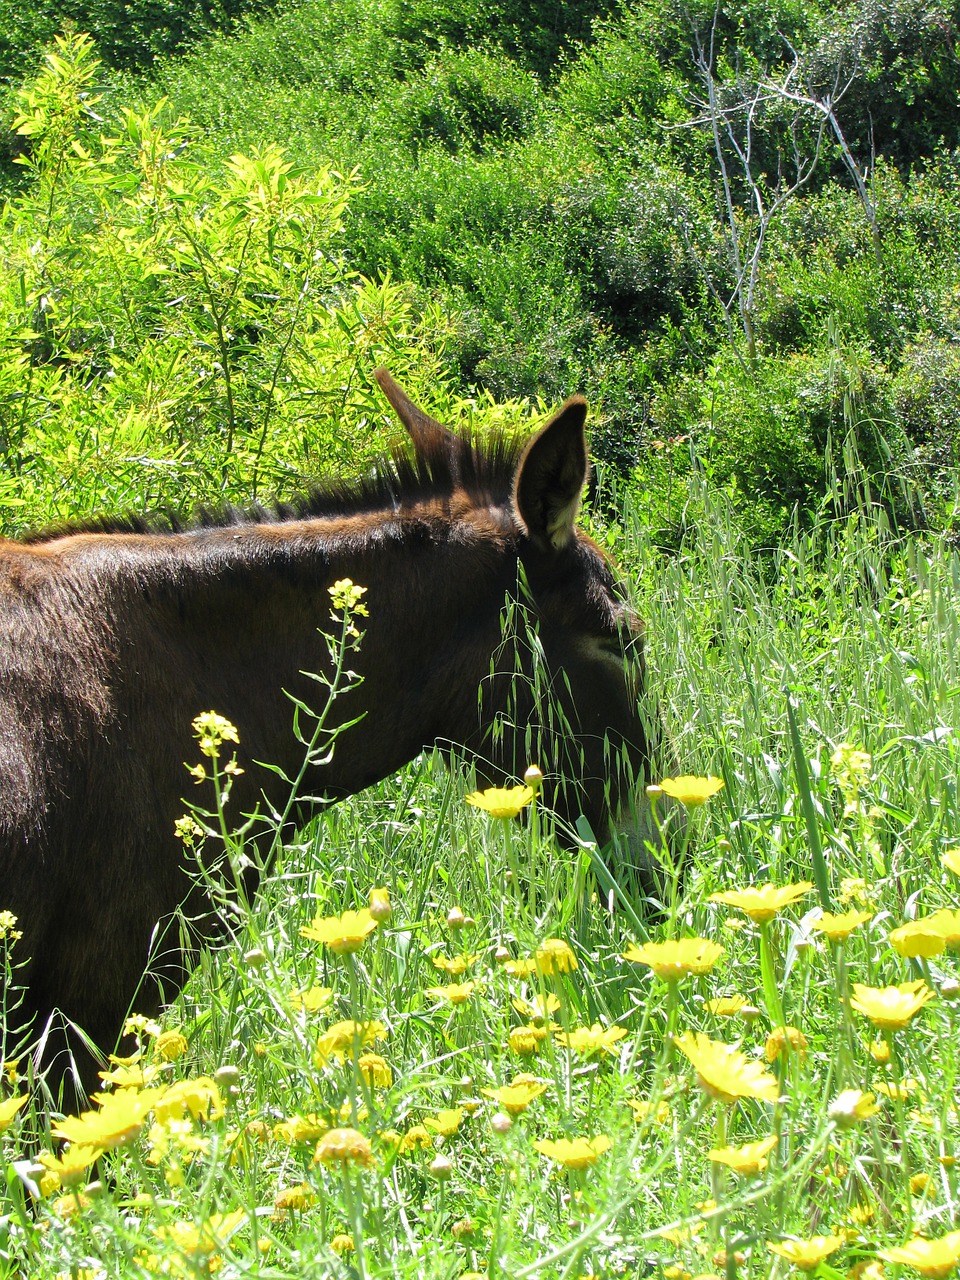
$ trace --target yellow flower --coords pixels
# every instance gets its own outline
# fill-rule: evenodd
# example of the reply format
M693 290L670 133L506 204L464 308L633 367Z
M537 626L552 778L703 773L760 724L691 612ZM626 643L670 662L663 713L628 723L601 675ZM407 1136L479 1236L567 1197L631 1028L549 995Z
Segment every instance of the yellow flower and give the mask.
M947 851L941 855L941 862L943 866L954 874L960 876L960 846Z
M504 963L504 967L506 971L510 976L522 979L527 978L537 971L537 961L532 957L525 957L514 960L508 958Z
M878 1039L869 1043L867 1047L869 1053L873 1060L879 1064L884 1064L890 1061L891 1054L890 1045L886 1040Z
M635 1123L640 1124L649 1117L653 1123L663 1126L670 1118L670 1105L665 1099L658 1100L655 1107L652 1101L627 1097L626 1101L633 1111Z
M494 787L471 793L465 796L466 803L486 811L493 817L503 819L514 819L525 806L529 805L534 798L535 793L531 787L522 785L509 788L498 788Z
M895 1101L905 1101L916 1092L922 1100L923 1094L917 1081L910 1076L897 1083L882 1080L875 1083L874 1087L875 1091Z
M217 1082L209 1077L202 1076L177 1082L164 1091L154 1107L157 1121L163 1124L168 1118L181 1119L188 1110L194 1119L212 1120L221 1118L224 1114L224 1104Z
M712 776L683 775L675 778L665 778L659 784L660 790L689 807L701 806L726 785L722 779Z
M382 1056L372 1053L367 1053L359 1056L357 1063L360 1073L370 1087L390 1088L393 1083L392 1069Z
M330 1127L313 1112L305 1116L296 1115L276 1124L272 1131L272 1135L275 1140L287 1143L291 1145L304 1142L315 1141L321 1137Z
M716 1163L725 1164L739 1174L752 1175L762 1172L768 1165L767 1157L776 1145L777 1139L774 1134L764 1139L737 1147L714 1148L708 1152L708 1159Z
M168 1030L161 1033L155 1040L152 1047L154 1053L168 1063L174 1061L186 1054L189 1046L186 1037L180 1032L176 1030Z
M933 1181L930 1174L921 1172L910 1177L909 1181L911 1192L915 1195L923 1195L930 1187Z
M521 1055L532 1055L538 1051L542 1042L549 1034L546 1028L541 1026L526 1025L511 1029L508 1039L509 1048L515 1053Z
M768 1243L768 1249L791 1263L799 1269L808 1272L814 1271L820 1263L841 1247L843 1241L839 1236L815 1236L807 1240L787 1240L777 1243Z
M875 1094L857 1089L848 1089L841 1092L828 1107L828 1116L841 1128L850 1128L859 1122L870 1117L879 1111L879 1106L876 1102Z
M899 1029L905 1027L915 1015L935 994L920 980L879 989L856 983L852 984L854 995L850 1002L852 1007L869 1018L876 1026L886 1029Z
M399 1154L403 1155L417 1149L430 1149L433 1145L433 1138L425 1126L418 1124L411 1127L401 1139L398 1148Z
M312 1206L317 1200L316 1194L309 1184L304 1182L284 1189L276 1197L274 1202L275 1212L282 1213L293 1211L302 1211Z
M536 1140L533 1145L541 1154L559 1163L566 1169L582 1170L594 1164L599 1156L611 1147L611 1140L602 1134L591 1139L577 1138L572 1140L564 1139L553 1141L546 1139Z
M110 1150L132 1142L139 1134L148 1115L164 1091L160 1089L139 1090L131 1088L121 1090L117 1093L96 1095L101 1102L99 1110L85 1112L79 1117L67 1117L52 1128L52 1135L79 1145L97 1148L101 1151Z
M338 1128L329 1130L320 1137L315 1150L313 1163L334 1164L345 1165L355 1163L365 1167L373 1166L374 1160L370 1141L354 1128Z
M193 1223L181 1222L155 1227L154 1232L159 1239L167 1240L184 1253L191 1255L211 1254L246 1221L246 1212L242 1209L226 1214L210 1214L199 1226Z
M331 1002L333 995L333 988L324 986L315 985L302 991L294 991L290 993L289 1000L291 1007L295 1009L302 1009L308 1012L317 1012L326 1008Z
M443 986L435 986L426 988L424 993L438 1000L443 1000L455 1005L463 1004L471 997L478 988L479 984L476 980L471 980L464 983L450 983Z
M455 977L462 976L464 972L481 958L479 953L471 953L450 958L442 955L433 955L431 959L434 967Z
M192 727L198 739L201 752L211 758L218 758L221 744L225 741L237 744L239 739L236 727L228 720L214 711L199 714L192 722Z
M859 901L865 906L870 906L873 898L873 892L864 879L859 877L842 877L841 882L839 896L840 901L845 904L853 900Z
M343 1020L332 1025L318 1037L314 1054L315 1065L323 1067L331 1058L341 1062L348 1053L354 1053L386 1037L386 1029L380 1021L360 1022L352 1020Z
M101 1148L73 1144L64 1150L59 1158L48 1152L44 1151L39 1154L38 1161L51 1174L55 1176L57 1185L71 1188L84 1179L87 1171L102 1153Z
M560 1001L556 995L551 992L545 995L537 994L531 1002L519 997L514 998L512 1002L513 1006L520 1015L534 1022L543 1023L548 1021L551 1015L560 1009Z
M568 1033L558 1032L555 1036L556 1041L584 1057L602 1050L613 1054L617 1052L614 1045L628 1033L626 1029L616 1025L604 1029L598 1022L589 1028L580 1028Z
M650 967L657 976L666 981L675 981L689 974L701 975L709 972L726 950L715 942L699 937L687 938L640 945L632 944L624 954L624 959Z
M780 911L794 903L807 894L813 887L812 882L803 882L777 887L770 883L741 890L727 891L710 895L709 901L737 907L758 923L764 923L773 919Z
M369 934L377 928L377 921L367 908L357 911L347 910L339 916L321 918L319 913L311 925L302 927L300 931L301 936L328 946L335 954L346 954L358 951Z
M809 927L824 933L831 941L842 941L848 938L855 929L872 918L872 911L852 909L844 913L840 914L825 912Z
M780 1056L786 1057L790 1052L795 1052L801 1063L806 1062L807 1050L807 1042L805 1036L797 1028L790 1026L782 1026L774 1029L767 1037L765 1045L765 1058L770 1063L774 1062Z
M929 917L910 921L893 930L889 936L890 943L899 954L906 958L930 958L940 955L946 948L946 939L943 932L938 929L933 918Z
M329 1245L330 1249L340 1256L355 1250L355 1245L353 1239L348 1235L341 1233L336 1235L330 1240Z
M28 1095L18 1095L0 1102L0 1132L4 1132L8 1128L17 1114L28 1101Z
M740 995L711 998L704 1003L708 1012L717 1017L733 1017L742 1011L749 1003L746 998Z
M960 1231L952 1231L941 1237L932 1239L915 1237L904 1245L881 1251L880 1256L888 1261L907 1265L931 1280L939 1280L949 1274L960 1260Z
M465 1112L462 1107L440 1110L435 1117L426 1117L423 1122L425 1127L447 1138L456 1132L463 1120Z
M151 1084L158 1078L161 1068L156 1065L137 1065L128 1066L118 1066L109 1071L99 1072L98 1075L105 1085L112 1085L118 1088L133 1088L140 1089Z
M960 911L945 909L941 909L934 912L932 916L928 918L930 923L936 927L942 934L948 948L955 949L960 948Z
M691 1062L697 1072L698 1082L706 1092L724 1102L731 1102L743 1096L775 1103L780 1093L776 1078L764 1070L760 1063L749 1059L733 1046L713 1040L702 1033L685 1032L682 1036L674 1038L674 1043Z
M388 887L382 886L372 888L369 892L369 909L372 916L378 923L387 921L392 913Z
M535 957L538 970L541 974L549 976L569 972L577 968L577 962L576 957L569 945L561 939L546 939L536 948Z
M497 1089L480 1089L483 1095L492 1099L507 1112L512 1115L517 1115L525 1111L532 1101L547 1090L547 1083L533 1079L518 1080L515 1076L514 1082Z

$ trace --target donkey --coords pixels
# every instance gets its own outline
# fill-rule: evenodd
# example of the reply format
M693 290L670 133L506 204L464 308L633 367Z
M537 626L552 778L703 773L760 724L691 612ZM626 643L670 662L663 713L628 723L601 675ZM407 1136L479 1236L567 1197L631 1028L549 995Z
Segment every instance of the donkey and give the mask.
M452 744L474 757L482 780L503 782L534 760L543 767L561 826L585 817L600 841L626 829L645 891L656 891L656 874L644 864L643 793L659 749L657 718L640 713L643 674L638 622L623 601L605 554L574 523L588 474L584 399L571 398L527 444L500 436L483 443L446 429L413 403L383 368L374 375L411 438L359 484L328 484L296 503L180 525L177 521L102 520L0 546L0 908L17 914L26 998L16 1016L45 1042L44 1062L65 1050L55 1009L105 1050L113 1047L133 996L141 1013L160 1005L161 983L143 972L155 932L183 909L187 919L211 913L188 874L174 822L183 814L193 717L212 708L238 726L240 775L234 779L231 812L283 807L283 779L256 762L272 762L293 778L303 763L303 747L292 732L291 696L315 707L323 688L307 674L329 672L330 584L347 577L368 589L363 643L350 662L363 680L331 709L351 726L306 780L310 794L333 802L383 779L430 746ZM169 997L184 980L186 960L163 973L162 994ZM80 1052L82 1084L96 1086L95 1061ZM532 620L531 627L502 625L505 608ZM548 688L553 714L545 717L537 686Z

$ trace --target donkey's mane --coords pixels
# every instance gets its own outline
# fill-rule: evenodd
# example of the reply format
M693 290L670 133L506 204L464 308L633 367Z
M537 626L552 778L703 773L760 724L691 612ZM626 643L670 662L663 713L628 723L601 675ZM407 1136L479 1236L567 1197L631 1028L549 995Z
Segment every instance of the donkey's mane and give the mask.
M497 431L476 442L469 428L415 451L409 442L395 445L388 454L381 456L365 476L355 481L324 477L312 483L301 495L265 506L255 503L245 507L226 505L215 508L200 508L187 518L170 508L148 514L102 515L63 522L23 535L21 542L34 545L77 533L120 534L174 534L197 530L391 511L421 503L448 500L459 492L479 504L506 505L512 494L513 477L526 440Z

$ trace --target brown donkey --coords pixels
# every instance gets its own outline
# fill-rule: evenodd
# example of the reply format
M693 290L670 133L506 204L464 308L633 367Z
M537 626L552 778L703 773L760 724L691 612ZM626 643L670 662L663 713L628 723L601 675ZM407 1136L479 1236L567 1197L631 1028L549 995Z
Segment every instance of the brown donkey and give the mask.
M191 787L183 761L196 756L190 722L212 708L238 726L240 766L229 808L234 815L285 805L282 779L255 762L271 762L296 777L305 751L292 732L291 694L315 707L323 688L303 673L328 671L329 586L344 577L368 588L363 644L351 662L364 680L333 706L341 720L360 721L338 738L331 760L313 769L306 783L311 795L335 801L379 781L432 744L454 744L475 756L482 779L501 782L535 759L546 772L552 806L568 824L583 815L601 840L625 828L642 864L639 812L658 742L638 710L642 676L637 625L620 598L606 557L574 523L587 472L584 400L573 398L524 446L501 438L483 446L446 429L417 408L383 369L377 380L412 438L412 452L398 452L360 484L320 489L297 505L236 515L196 528L101 522L0 547L0 908L17 913L27 997L12 1020L45 1037L44 1064L65 1048L50 1013L58 1009L104 1049L112 1048L134 993L139 1012L159 1002L160 982L138 988L155 934L183 905L188 918L203 914L173 827ZM173 971L163 968L163 993L170 997L183 977L180 950ZM81 1069L86 1087L97 1084L89 1057ZM656 887L648 868L641 868L641 886Z

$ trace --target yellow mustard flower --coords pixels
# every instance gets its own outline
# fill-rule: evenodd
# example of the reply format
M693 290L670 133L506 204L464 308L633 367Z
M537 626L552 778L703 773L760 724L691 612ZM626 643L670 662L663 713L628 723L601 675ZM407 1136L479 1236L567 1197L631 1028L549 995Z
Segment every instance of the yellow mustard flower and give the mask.
M542 974L548 976L570 972L577 968L576 956L568 943L561 939L546 939L537 947L535 955L538 971Z
M613 1054L617 1052L615 1044L629 1033L625 1028L615 1025L605 1028L596 1022L589 1028L579 1028L569 1032L557 1032L554 1037L558 1043L585 1057L601 1051Z
M941 862L945 869L949 870L954 874L960 876L960 846L947 851L941 855Z
M114 1094L96 1095L102 1101L98 1110L85 1112L79 1117L69 1116L51 1128L52 1135L80 1145L97 1148L101 1151L111 1150L134 1141L141 1131L148 1115L164 1092L162 1089L124 1089Z
M831 941L842 941L847 939L853 931L872 918L873 912L866 910L859 910L852 908L846 912L838 914L825 912L815 921L811 923L810 927L825 934Z
M792 1052L796 1053L801 1063L806 1061L808 1044L806 1038L800 1030L791 1026L781 1026L776 1028L767 1036L764 1052L766 1060L770 1063L774 1062L778 1057L785 1057Z
M852 901L857 901L867 908L872 904L875 892L862 877L842 877L838 897L841 903L846 904Z
M28 1101L28 1095L19 1095L0 1101L0 1132L4 1132L11 1124L14 1118Z
M722 779L712 776L683 775L678 777L662 779L659 784L660 790L688 807L697 807L703 804L726 785Z
M481 957L479 953L471 953L452 957L434 954L431 958L434 967L454 977L462 976L468 968L473 966Z
M496 1089L485 1088L480 1091L483 1095L490 1098L511 1115L517 1115L525 1111L532 1101L545 1092L548 1087L546 1083L532 1078L519 1080L516 1076L513 1083Z
M850 1002L853 1008L867 1017L877 1026L886 1029L900 1029L906 1026L912 1019L935 994L922 980L881 988L875 988L858 983L853 983L853 996Z
M773 919L780 911L793 904L812 890L813 886L812 882L803 881L778 887L770 883L745 889L721 892L710 895L709 901L731 906L743 911L757 923L765 923Z
M426 1117L423 1122L424 1126L442 1136L447 1137L452 1136L459 1128L463 1120L466 1111L461 1107L440 1110L434 1117Z
M274 1204L275 1212L282 1214L293 1211L303 1211L315 1204L317 1199L316 1192L307 1183L303 1182L281 1190L275 1198Z
M313 1159L313 1164L338 1165L357 1164L364 1167L373 1166L374 1159L370 1141L356 1129L347 1127L329 1130L320 1137L317 1143Z
M392 1069L382 1056L372 1053L360 1054L357 1060L358 1071L370 1087L389 1088L393 1085Z
M192 723L193 730L198 739L201 752L211 758L218 758L220 747L223 742L239 743L238 730L229 720L213 711L209 711L196 716Z
M941 954L946 948L946 939L943 932L937 926L932 916L909 921L893 930L889 936L889 940L894 949L904 958L932 958Z
M478 988L480 984L475 980L470 980L464 983L450 983L443 986L432 986L425 989L425 994L439 1000L448 1002L454 1005L459 1005L468 1001Z
M326 1008L330 1003L333 997L333 988L325 986L315 985L306 990L290 992L289 1001L292 1008L309 1012L319 1012Z
M338 916L322 917L318 914L311 925L302 927L300 931L301 936L325 945L336 954L346 954L358 951L362 946L368 935L377 928L378 923L369 910L365 908L358 911L348 910Z
M671 982L691 974L702 975L708 973L726 950L721 945L698 936L639 945L632 943L622 957L628 961L648 966L660 979Z
M828 1257L839 1249L843 1243L842 1237L829 1235L827 1236L815 1236L806 1240L786 1240L776 1243L768 1243L767 1247L772 1252L782 1257L802 1271L812 1272Z
M750 1004L747 999L741 995L737 995L712 998L705 1001L705 1007L709 1013L717 1017L734 1017Z
M760 1173L767 1167L769 1154L777 1144L776 1135L771 1135L761 1140L736 1147L727 1146L713 1149L708 1152L708 1160L728 1166L738 1174L753 1175Z
M931 1239L915 1237L903 1245L880 1251L880 1256L887 1261L907 1265L931 1280L941 1280L951 1272L960 1260L960 1231L952 1231L941 1237Z
M475 791L465 796L466 803L483 810L493 817L503 819L511 819L516 817L522 809L531 803L536 793L530 786L521 785L510 788L488 788L482 791Z
M551 1140L543 1139L535 1141L533 1145L541 1154L561 1164L565 1169L582 1170L594 1164L599 1156L609 1149L612 1144L611 1139L602 1134L590 1139L583 1138Z
M696 1070L699 1084L711 1096L728 1103L740 1098L754 1098L775 1103L780 1093L776 1078L764 1070L760 1063L750 1059L733 1046L713 1040L704 1034L687 1032L674 1039L674 1043L691 1062Z
M877 1113L880 1108L876 1101L875 1094L857 1089L847 1089L838 1094L828 1108L828 1116L841 1128L850 1128Z

